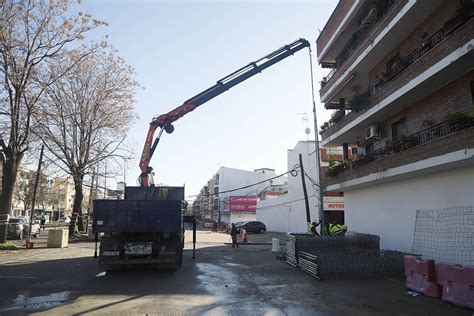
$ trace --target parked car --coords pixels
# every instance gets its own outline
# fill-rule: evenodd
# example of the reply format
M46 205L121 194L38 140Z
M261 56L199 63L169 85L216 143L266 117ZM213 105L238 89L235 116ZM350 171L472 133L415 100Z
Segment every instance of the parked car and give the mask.
M226 232L229 233L230 233L231 229L231 226L232 224L228 224L226 228ZM236 227L245 223L247 222L235 222L237 223L233 223L237 226Z
M71 220L70 217L65 217L67 218L60 218L58 221L58 223L62 223L69 224Z
M18 217L9 219L8 231L7 233L9 238L18 239L22 239L27 236L29 227L29 219L25 217ZM32 227L31 233L36 239L40 233L40 226L38 222L34 221Z
M245 222L238 225L236 225L236 227L239 234L241 231L241 229L245 229L249 234L250 232L257 233L265 233L266 229L266 225L261 222L257 221L248 221L250 222Z

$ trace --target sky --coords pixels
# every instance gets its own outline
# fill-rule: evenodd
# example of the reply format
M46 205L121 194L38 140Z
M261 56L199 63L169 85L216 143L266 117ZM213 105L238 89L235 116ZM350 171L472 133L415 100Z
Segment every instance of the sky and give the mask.
M186 1L163 2L159 1L138 1L86 0L79 7L80 11L90 13L94 18L108 22L108 26L95 31L87 37L94 41L107 35L109 42L135 71L135 78L144 88L137 91L135 107L139 118L129 131L127 143L135 153L135 158L126 162L125 179L128 185L137 185L136 180L140 172L138 163L150 122L155 115L167 113L191 97L213 85L228 74L299 38L305 38L311 42L318 126L328 120L330 115L319 102L319 81L329 71L317 65L315 40L337 4L336 0L272 2L268 1ZM293 148L299 140L314 139L314 123L313 119L309 54L307 49L300 51L209 101L174 123L175 133L163 135L150 164L155 169L155 182L170 185L185 185L188 198L198 193L221 166L247 170L252 170L265 167L274 169L279 174L287 171L287 150ZM107 180L107 187L114 189L116 181L124 181L124 162L114 170L119 176ZM312 128L309 136L304 132L307 127Z

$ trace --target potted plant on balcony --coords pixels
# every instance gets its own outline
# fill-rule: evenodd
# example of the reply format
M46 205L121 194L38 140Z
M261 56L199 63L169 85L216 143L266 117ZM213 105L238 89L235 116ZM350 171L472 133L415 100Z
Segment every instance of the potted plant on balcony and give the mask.
M342 119L345 115L345 111L343 110L337 110L331 115L331 119L329 121L329 125L332 126L334 125Z
M366 92L360 93L356 93L353 97L350 102L350 107L351 111L356 112L358 112L362 110L367 107L368 107L369 103L368 101L369 97L369 94L367 90Z
M407 136L403 135L400 140L400 149L403 150L413 147L417 145L417 138L413 135L411 135Z
M330 154L329 154L327 158L329 166L328 169L328 175L332 177L335 177L347 169L350 169L351 165L351 161L350 160L346 160L339 162L335 161L335 156Z
M323 77L321 81L320 82L320 87L321 89L326 85L328 81L327 77Z
M459 131L467 127L474 125L474 115L470 114L472 110L470 109L468 113L460 112L456 112L450 113L446 115L443 121L446 123L450 131L453 132Z

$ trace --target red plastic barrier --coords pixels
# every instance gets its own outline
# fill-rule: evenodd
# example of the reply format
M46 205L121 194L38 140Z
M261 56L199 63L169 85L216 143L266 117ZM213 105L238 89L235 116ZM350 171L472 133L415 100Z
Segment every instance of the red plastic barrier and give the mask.
M438 263L438 276L437 280L438 284L443 286L442 295L442 300L463 307L469 308L474 310L474 267L466 267L444 263Z
M437 284L436 275L435 264L434 260L422 260L412 256L405 256L404 259L406 280L405 285L409 289L427 296L436 298L441 297L441 287Z

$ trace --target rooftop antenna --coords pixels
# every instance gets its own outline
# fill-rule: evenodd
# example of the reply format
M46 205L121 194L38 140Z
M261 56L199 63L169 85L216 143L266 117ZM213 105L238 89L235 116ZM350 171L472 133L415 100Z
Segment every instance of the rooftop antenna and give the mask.
M304 113L297 113L295 114L303 116L301 118L305 125L306 125L305 132L307 140L307 141L309 140L309 136L311 132L311 128L310 130L308 123L309 125L309 117L307 112L302 112Z

